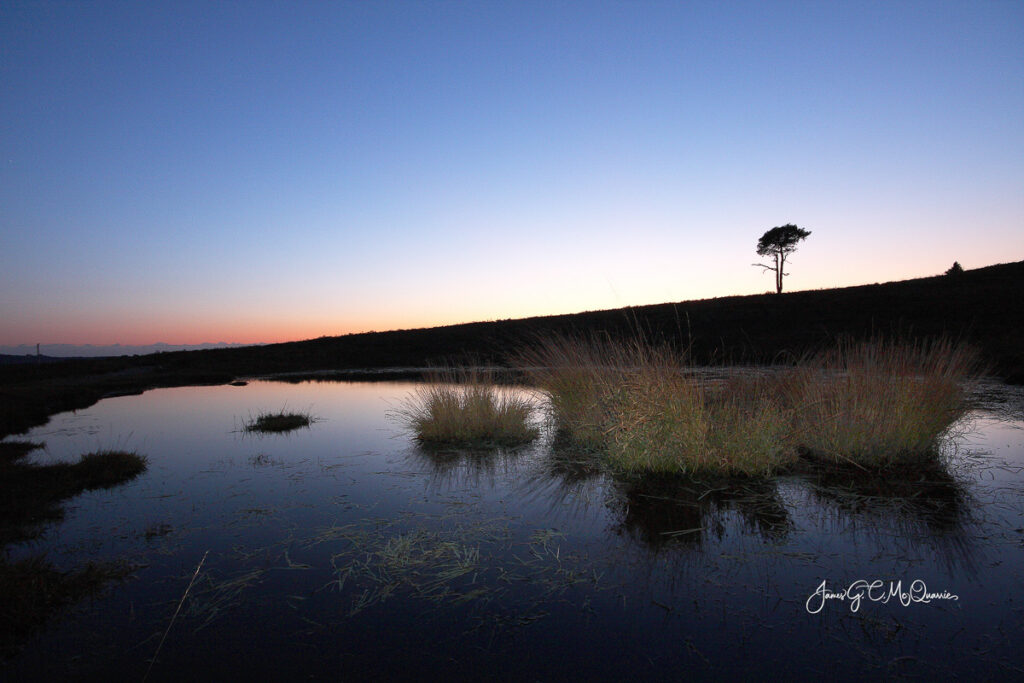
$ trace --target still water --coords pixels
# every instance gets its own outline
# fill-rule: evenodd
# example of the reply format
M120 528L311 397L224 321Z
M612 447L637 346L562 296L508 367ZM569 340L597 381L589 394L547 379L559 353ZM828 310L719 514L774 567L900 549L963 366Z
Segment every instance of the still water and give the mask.
M113 489L87 492L65 502L65 516L36 540L6 548L11 561L43 552L52 564L68 571L91 561L127 561L138 567L129 579L54 619L0 670L10 680L106 679L207 680L235 679L530 680L712 679L750 677L772 671L786 678L936 677L1007 678L1024 674L1019 638L1024 618L1024 392L991 382L979 390L979 406L946 447L947 466L906 482L850 476L785 475L766 482L688 482L641 486L620 484L552 445L549 435L525 449L478 452L422 450L390 415L415 388L414 383L256 382L243 386L173 388L105 400L86 410L59 415L24 437L47 445L28 457L38 463L69 460L96 449L126 448L147 456L150 468L137 479ZM240 431L251 415L283 409L311 412L319 421L291 434L255 436ZM914 583L934 596L930 602L900 603Z

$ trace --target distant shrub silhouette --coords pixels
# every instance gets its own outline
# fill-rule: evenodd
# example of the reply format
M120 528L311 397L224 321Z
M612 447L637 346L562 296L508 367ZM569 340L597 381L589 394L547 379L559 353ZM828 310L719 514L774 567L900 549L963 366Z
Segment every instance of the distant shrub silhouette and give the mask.
M947 276L955 277L963 274L964 270L960 264L956 260L951 267L944 273Z

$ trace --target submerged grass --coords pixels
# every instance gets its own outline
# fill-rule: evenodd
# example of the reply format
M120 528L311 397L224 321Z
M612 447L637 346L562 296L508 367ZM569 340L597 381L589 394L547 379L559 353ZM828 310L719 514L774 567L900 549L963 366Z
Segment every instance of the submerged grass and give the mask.
M614 470L628 474L672 473L765 476L796 463L798 453L875 468L932 456L940 439L965 412L964 383L978 366L971 350L947 341L912 344L877 341L860 344L842 343L834 350L808 358L795 367L760 377L738 377L723 383L700 378L686 366L685 354L637 340L617 341L600 337L553 337L517 355L516 364L548 395L550 416L559 434L580 448L600 453Z
M420 442L427 444L475 447L493 445L509 446L527 443L538 437L539 431L530 419L535 404L520 392L497 386L493 375L487 372L474 370L447 370L435 374L409 397L396 412L396 418L410 428Z

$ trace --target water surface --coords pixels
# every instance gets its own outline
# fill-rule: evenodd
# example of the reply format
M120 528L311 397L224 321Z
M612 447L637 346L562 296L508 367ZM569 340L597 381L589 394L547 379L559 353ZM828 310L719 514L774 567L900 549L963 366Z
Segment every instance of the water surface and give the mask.
M47 445L28 457L39 463L70 459L99 448L130 448L149 457L149 470L136 480L110 490L86 492L65 503L65 519L48 527L39 539L6 549L11 560L44 552L54 565L70 570L90 561L124 560L139 566L132 578L53 621L3 667L13 680L142 678L165 635L149 680L345 678L501 680L737 678L772 669L789 678L885 676L999 678L1021 675L1024 658L1016 644L1024 618L1024 402L1021 390L988 383L964 434L947 444L947 466L904 481L874 477L789 475L766 481L622 484L596 471L578 454L558 450L547 436L527 448L481 452L423 450L388 415L415 388L414 383L259 382L241 386L173 388L102 401L87 410L59 415L25 437ZM312 412L320 420L291 434L256 436L240 431L246 418L286 408ZM907 592L915 580L955 598L907 604L870 599L897 585ZM860 580L883 585L858 603L813 597L821 586L838 593Z

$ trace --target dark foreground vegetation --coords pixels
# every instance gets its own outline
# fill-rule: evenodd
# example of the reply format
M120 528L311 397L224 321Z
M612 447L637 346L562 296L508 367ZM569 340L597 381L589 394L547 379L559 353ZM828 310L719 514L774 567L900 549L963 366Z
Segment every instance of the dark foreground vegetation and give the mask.
M472 356L484 363L506 363L510 352L546 337L599 332L613 338L634 338L639 332L647 339L685 349L692 364L758 364L790 361L835 346L837 339L862 340L887 336L910 340L944 338L966 342L978 349L991 372L1012 382L1024 382L1024 351L1017 334L1024 326L1024 261L919 279L838 289L732 297L565 315L475 323L425 329L365 333L254 347L165 353L142 356L0 366L0 435L18 433L43 422L55 412L85 407L106 396L139 392L151 387L230 382L237 377L275 373L332 370L363 371L384 368L420 368Z
M41 447L37 442L0 442L0 596L0 660L14 654L23 642L55 615L83 599L101 592L112 581L123 579L132 573L133 567L118 563L88 563L81 568L66 570L57 568L43 554L12 561L8 559L6 546L36 538L47 523L63 518L62 502L86 490L112 487L130 480L146 470L146 459L133 452L103 451L83 455L78 462L37 465L23 462L29 452Z

